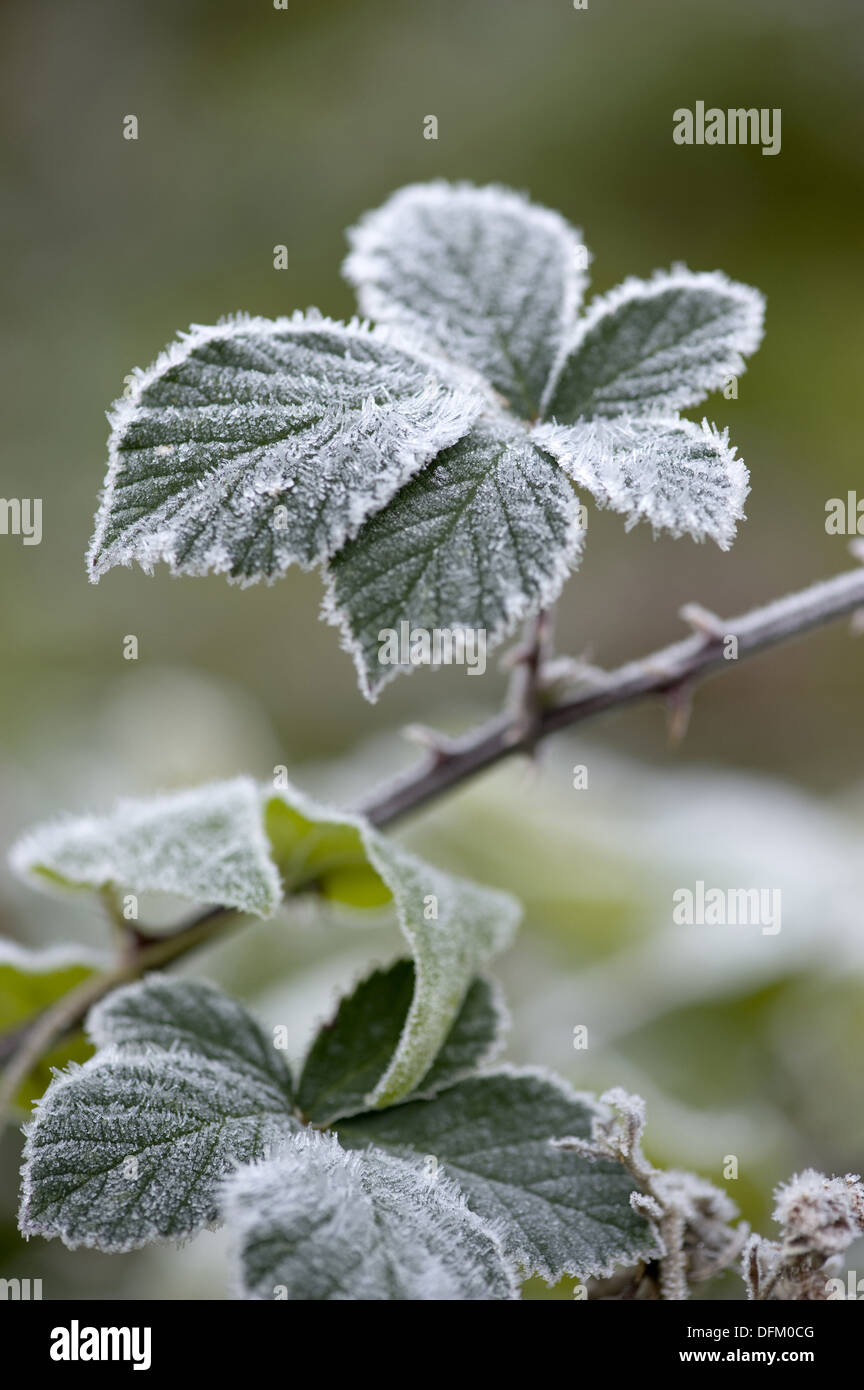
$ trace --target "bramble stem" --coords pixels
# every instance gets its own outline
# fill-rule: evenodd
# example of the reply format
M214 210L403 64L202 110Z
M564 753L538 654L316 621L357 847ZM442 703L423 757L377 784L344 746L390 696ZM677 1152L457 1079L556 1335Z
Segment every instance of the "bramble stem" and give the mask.
M728 636L737 639L737 661L864 608L864 565L735 618L717 620L716 632L701 625L691 636L607 673L600 673L585 690L542 710L535 725L524 733L509 712L449 743L447 752L432 765L420 763L356 807L376 826L384 826L431 803L446 791L555 732L615 709L656 695L665 697L736 664L736 659L726 655Z
M864 608L864 563L857 568L739 616L723 620L690 604L681 613L693 630L688 637L607 673L592 670L584 688L558 702L544 703L543 664L548 654L548 618L543 613L529 624L525 643L513 661L516 696L501 715L455 739L441 740L422 761L369 796L354 809L382 828L430 804L448 791L517 753L531 753L541 739L612 710L656 696L680 703L682 691L688 700L696 683L764 649L795 638ZM117 968L86 982L22 1028L0 1039L0 1059L9 1062L0 1087L0 1113L36 1061L64 1034L79 1026L91 1006L116 986L169 963L206 942L239 915L233 909L215 908L158 937L137 930ZM864 561L864 546L853 544L853 554Z

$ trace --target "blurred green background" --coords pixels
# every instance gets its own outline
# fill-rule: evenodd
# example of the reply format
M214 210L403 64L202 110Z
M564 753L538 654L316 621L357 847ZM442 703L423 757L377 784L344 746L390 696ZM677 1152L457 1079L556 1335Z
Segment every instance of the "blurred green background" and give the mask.
M82 563L105 463L105 412L133 365L146 365L178 330L240 309L271 316L314 304L333 316L350 316L353 296L339 276L345 227L402 183L439 176L513 184L582 227L597 292L675 261L728 272L767 293L767 336L732 402L715 396L704 413L729 430L752 474L748 518L731 553L625 530L617 516L591 511L585 560L560 601L559 646L607 666L679 635L678 607L693 599L728 615L850 565L844 539L825 534L825 501L864 485L859 452L864 116L855 98L864 65L860 0L591 0L585 12L565 0L291 0L282 12L266 1L35 2L2 13L4 263L2 496L44 499L42 545L0 535L0 748L3 842L46 814L245 771L266 779L279 762L308 787L348 796L410 756L397 731L409 719L458 729L496 706L505 680L493 667L482 682L454 670L397 681L374 707L363 702L334 630L319 622L320 578L295 572L270 589L117 570L91 588ZM648 1096L654 1155L719 1180L725 1154L739 1155L741 1176L729 1189L750 1218L765 1222L772 1185L806 1163L842 1171L862 1168L861 835L864 819L860 713L864 650L840 625L736 669L703 690L684 746L669 750L660 709L628 710L581 737L550 744L538 770L506 769L410 827L410 842L440 862L513 889L527 904L522 943L501 966L515 1018L509 1058L557 1066L580 1086L631 1085ZM298 1049L342 982L399 948L393 932L302 919L252 929L195 964L296 1030ZM45 1276L47 1295L220 1297L219 1236L205 1236L174 1262L160 1252L112 1259L17 1244L13 1222L17 1137L7 1135L2 1156L1 1271ZM709 937L669 925L670 892L695 880L784 887L782 935ZM678 147L672 141L672 110L696 104L782 108L782 153L771 158L750 147ZM96 908L36 898L4 874L0 884L0 932L26 944L103 936ZM588 1022L589 1052L572 1051L572 1027ZM589 790L571 789L575 762L589 766ZM125 635L139 637L140 660L123 661ZM124 115L139 117L139 140L122 139ZM274 245L288 245L288 270L273 269ZM423 139L425 115L438 116L439 140Z

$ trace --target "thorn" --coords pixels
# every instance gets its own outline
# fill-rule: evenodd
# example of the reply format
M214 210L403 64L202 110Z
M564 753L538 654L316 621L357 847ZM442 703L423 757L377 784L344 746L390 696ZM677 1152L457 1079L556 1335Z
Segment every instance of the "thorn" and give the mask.
M692 711L693 697L693 687L689 684L685 683L669 689L666 696L667 724L668 737L670 744L677 745L683 740L688 728Z
M854 538L849 544L848 548L851 555L860 563L864 563L864 539L860 538Z
M722 640L726 634L726 629L721 619L711 611L696 603L688 603L679 610L679 617L697 634L713 640Z
M454 750L453 742L445 735L427 726L418 724L411 724L404 727L401 732L403 737L410 742L423 748L430 753L436 765L446 761L453 756Z
M542 610L532 618L528 620L522 640L505 652L499 661L499 669L504 671L511 670L519 666L529 666L536 669L551 647L552 615L550 610Z

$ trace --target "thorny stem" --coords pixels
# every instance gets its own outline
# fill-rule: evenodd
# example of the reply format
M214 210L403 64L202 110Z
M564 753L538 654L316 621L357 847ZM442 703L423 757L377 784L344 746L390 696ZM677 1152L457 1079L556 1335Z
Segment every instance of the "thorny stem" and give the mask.
M443 793L549 735L613 709L655 696L666 697L736 663L724 656L725 635L737 637L738 660L864 608L864 566L737 617L717 621L714 633L701 627L689 637L603 675L602 681L542 710L534 729L522 734L512 714L507 713L449 743L446 754L433 762L420 763L360 804L356 809L380 828L440 797Z
M659 695L680 709L683 691L689 697L696 683L736 663L726 656L726 637L736 638L738 660L864 608L864 563L857 568L737 617L722 620L689 604L682 614L694 630L690 636L610 672L604 672L570 697L544 705L543 666L549 650L549 616L541 613L529 626L528 639L515 658L513 702L498 717L460 737L437 744L422 761L366 798L355 809L379 829L428 805L445 793L517 753L531 753L542 738L615 709ZM121 983L169 963L204 943L238 916L232 909L216 908L156 938L136 929L125 956L116 969L77 988L22 1029L0 1040L0 1061L11 1059L0 1088L0 1108L51 1044L82 1021L91 1005ZM854 555L864 562L864 546L852 545Z

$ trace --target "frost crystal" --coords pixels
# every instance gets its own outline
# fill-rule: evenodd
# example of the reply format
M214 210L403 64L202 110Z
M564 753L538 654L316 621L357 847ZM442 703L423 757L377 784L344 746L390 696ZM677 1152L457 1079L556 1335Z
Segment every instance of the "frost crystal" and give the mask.
M246 778L166 796L123 802L109 816L72 818L36 829L15 845L11 857L14 868L41 886L116 886L136 892L159 891L269 917L287 892L319 885L334 898L362 905L392 902L414 960L414 990L392 1057L384 1057L368 1103L387 1105L413 1090L429 1070L461 1008L474 977L511 942L521 917L519 905L510 895L439 872L381 835L360 817L318 805L294 788L262 788Z
M842 1269L841 1254L864 1233L864 1184L856 1174L830 1178L812 1169L807 1169L776 1189L774 1218L781 1227L780 1241L773 1241L754 1235L745 1249L742 1262L743 1274L750 1299L763 1301L776 1300L827 1301L832 1295L830 1282Z
M778 1188L775 1194L774 1218L784 1229L784 1237L788 1250L813 1251L829 1255L843 1250L864 1232L864 1186L857 1175L828 1178L813 1169L807 1169Z
M345 264L345 276L356 287L361 310L377 321L396 324L482 372L519 415L535 417L558 349L572 329L584 289L588 258L579 233L558 215L509 190L493 186L481 188L439 181L404 187L348 234L352 250Z
M609 294L595 300L565 348L544 400L544 413L562 423L584 418L624 416L681 409L701 402L705 396L745 370L744 359L758 348L763 332L764 298L751 287L731 281L720 272L695 273L678 266L670 272L657 272L649 282L631 277Z
M263 916L272 915L281 900L281 886L263 828L259 790L251 779L242 778L142 800L122 800L109 815L70 817L47 824L24 836L10 851L11 867L40 887L112 886L138 892L162 892L204 903L215 903Z
M333 1137L307 1132L288 1140L281 1154L266 1163L242 1169L225 1185L224 1212L238 1249L242 1293L246 1298L333 1301L502 1300L518 1296L494 1230L471 1213L456 1186L440 1176L431 1175L419 1164L380 1154L345 1153Z
M760 293L717 272L695 273L680 265L645 280L630 278L578 317L590 258L579 233L562 217L505 188L436 181L404 187L352 229L345 274L357 290L361 309L382 326L334 323L313 313L272 321L246 317L189 332L138 378L112 417L109 472L88 561L93 580L116 563L167 561L175 573L225 572L240 584L277 577L290 564L330 563L323 615L340 628L368 699L411 664L379 661L383 633L483 634L484 652L510 634L516 623L554 602L582 547L581 513L565 473L634 523L731 544L747 492L747 473L723 431L679 419L677 413L738 376L761 340L764 302Z
M546 454L532 444L521 427L487 418L459 443L441 453L331 561L325 610L331 622L341 627L345 644L354 658L362 690L371 700L403 668L379 663L381 629L399 631L401 623L428 631L462 628L484 632L488 652L501 642L528 613L554 602L579 555L583 539L577 502L565 478Z
M113 1046L130 1055L156 1047L171 1052L179 1050L229 1067L284 1093L287 1105L291 1103L291 1079L284 1058L242 1005L208 982L172 979L154 974L137 983L113 992L89 1013L86 1028L97 1048Z
M27 1131L20 1224L23 1235L59 1236L71 1248L84 1245L107 1251L126 1251L156 1240L186 1238L217 1219L216 1188L236 1164L262 1158L295 1127L288 1096L263 1069L257 1073L184 1050L107 1048L82 1067L57 1076L39 1103Z
M727 1194L698 1176L685 1171L656 1169L647 1159L641 1146L647 1117L643 1098L615 1087L600 1098L601 1110L593 1117L591 1139L575 1135L553 1141L556 1147L589 1157L602 1157L619 1163L640 1186L631 1195L632 1208L653 1223L661 1248L660 1273L660 1297L671 1302L688 1299L688 1283L708 1280L729 1266L739 1256L750 1231L744 1222L731 1229L730 1222L738 1216L738 1210Z
M531 436L557 458L566 472L578 483L588 488L600 504L626 514L628 530L642 519L650 522L655 531L664 530L676 536L688 533L698 540L711 536L724 551L731 545L749 488L747 470L728 441L728 431L721 432L704 420L701 425L672 416L584 421L571 426L539 425Z
M615 1268L659 1253L652 1231L628 1203L632 1183L617 1163L585 1158L552 1146L550 1139L589 1131L594 1108L589 1098L577 1094L558 1079L535 1070L507 1069L459 1082L431 1101L414 1101L376 1113L358 1116L337 1125L341 1141L357 1148L370 1144L398 1155L413 1152L434 1154L446 1173L458 1183L473 1211L498 1228L508 1256L526 1275L535 1271L552 1284L567 1273L581 1277L611 1273Z
M110 464L88 561L94 581L115 564L137 561L146 569L164 559L175 573L225 572L241 584L277 577L294 561L308 567L334 552L427 461L466 432L481 406L478 393L436 380L431 361L391 342L387 335L354 322L344 325L313 314L282 319L239 318L212 328L195 327L137 376L130 398L118 402L111 417Z

